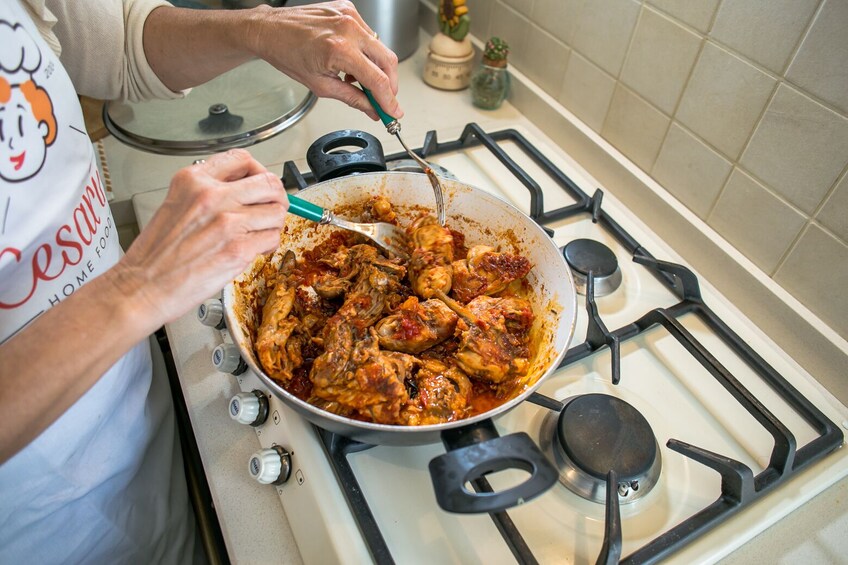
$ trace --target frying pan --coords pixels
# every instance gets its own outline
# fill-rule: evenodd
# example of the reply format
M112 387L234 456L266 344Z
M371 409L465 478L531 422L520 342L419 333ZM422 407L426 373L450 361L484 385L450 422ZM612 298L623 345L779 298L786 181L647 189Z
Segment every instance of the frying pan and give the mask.
M442 179L449 227L464 234L467 246L486 244L506 252L519 253L528 258L533 266L526 278L532 291L527 297L536 316L531 332L531 364L520 393L503 404L469 419L439 424L416 426L388 425L360 421L330 413L297 398L269 377L258 363L251 340L251 328L257 327L263 291L262 264L268 259L258 258L253 265L224 289L223 298L227 326L247 365L267 387L268 391L317 426L367 444L418 445L443 441L449 452L431 461L430 468L440 505L447 510L458 512L488 512L501 510L530 499L550 487L557 479L557 472L525 433L499 437L491 421L527 399L558 366L567 350L574 331L577 311L576 291L570 271L557 245L535 222L510 204L482 190L454 180ZM300 191L299 195L319 206L339 211L342 216L355 220L371 196L383 195L391 202L402 224L406 225L423 210L433 210L433 190L425 175L411 172L371 172L327 180ZM292 249L298 256L328 238L334 230L289 214L286 219L280 246L270 261L279 262L286 250ZM523 483L499 493L470 493L463 484L487 473L507 468L523 469L532 475Z

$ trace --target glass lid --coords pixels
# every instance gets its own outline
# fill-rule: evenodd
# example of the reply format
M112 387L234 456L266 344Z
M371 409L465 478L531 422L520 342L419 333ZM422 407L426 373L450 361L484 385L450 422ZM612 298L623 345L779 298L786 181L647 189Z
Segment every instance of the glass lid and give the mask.
M173 100L156 100L137 103L106 103L103 114L104 122L109 132L122 142L142 150L169 155L200 155L237 147L245 147L269 138L285 130L302 118L317 99L307 88L261 60L252 60L192 90L185 98Z

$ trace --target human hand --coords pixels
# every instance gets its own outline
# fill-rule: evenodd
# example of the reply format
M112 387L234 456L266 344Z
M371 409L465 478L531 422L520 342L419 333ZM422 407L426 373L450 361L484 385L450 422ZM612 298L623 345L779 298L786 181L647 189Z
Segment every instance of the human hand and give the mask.
M288 200L280 179L268 171L245 150L232 150L178 171L174 176L167 195L162 205L115 268L118 272L121 287L126 289L128 297L140 302L141 311L152 317L153 328L177 318L222 288L246 268L257 255L276 249L288 206Z
M404 114L396 98L398 89L397 56L377 39L376 35L362 19L351 2L344 0L289 8L271 8L265 5L257 9L251 25L247 29L252 52L308 87L318 96L334 98L362 111L376 121L378 116L361 90L350 84L352 76L370 90L382 108L393 117L400 118Z

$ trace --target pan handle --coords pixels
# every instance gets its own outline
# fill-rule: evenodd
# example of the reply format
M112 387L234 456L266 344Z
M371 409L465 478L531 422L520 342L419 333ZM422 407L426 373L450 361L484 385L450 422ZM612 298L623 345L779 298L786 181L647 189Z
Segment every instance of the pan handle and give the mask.
M318 181L329 180L354 173L386 171L386 164L382 146L376 137L363 131L353 130L342 130L329 133L317 139L307 150L307 163ZM349 152L343 148L353 147L359 150Z
M499 512L524 503L543 493L557 482L559 473L526 433L515 433L500 437L490 419L479 423L442 432L442 440L448 452L431 460L429 468L438 504L445 511L457 513L486 513ZM519 469L530 473L530 477L520 484L499 492L492 492L487 483L479 481L484 475L507 469ZM469 481L478 492L471 492L464 487Z

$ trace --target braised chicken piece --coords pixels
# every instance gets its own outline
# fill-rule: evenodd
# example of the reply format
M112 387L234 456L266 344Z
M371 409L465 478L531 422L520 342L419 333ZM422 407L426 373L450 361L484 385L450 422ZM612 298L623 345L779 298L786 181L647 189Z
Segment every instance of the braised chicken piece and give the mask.
M459 368L434 359L425 359L420 362L421 366L411 383L413 392L408 403L401 412L401 418L406 425L422 425L443 423L465 418L468 413L472 385L468 378Z
M316 292L323 298L332 299L340 297L350 290L352 283L364 268L370 265L375 267L379 270L393 276L400 280L406 275L406 269L396 260L390 260L380 255L375 247L365 244L361 244L340 250L327 257L320 260L319 262L339 271L337 275L327 274L314 284Z
M409 263L409 276L413 291L417 295L425 299L433 297L437 290L446 294L450 291L452 281L453 237L450 231L440 225L434 217L426 215L416 219L409 230L411 241L414 247Z
M376 422L391 423L397 420L400 408L409 397L403 381L411 370L413 358L394 352L383 353L379 349L379 339L375 329L371 327L383 314L387 299L402 288L400 281L406 274L405 269L396 263L361 249L356 251L356 278L342 305L325 327L323 339L324 352L315 359L309 377L313 384L312 395L336 413L349 413L369 418ZM339 273L346 277L346 266L342 265Z
M301 340L290 340L292 333L300 322L299 318L290 315L295 300L295 289L289 288L285 279L281 279L269 295L263 308L262 321L258 330L255 348L261 364L270 377L285 382L291 380L293 370L302 364L302 358L300 354Z
M529 333L534 317L530 304L527 300L515 297L496 298L485 296L476 297L466 307L443 295L442 299L461 316L456 328L460 333L460 342L458 351L455 356L458 366L471 377L495 384L500 384L512 378L525 375L529 367Z
M310 377L313 383L313 395L322 402L324 407L337 413L365 417L377 423L393 424L398 423L401 407L410 399L404 382L411 372L414 358L400 353L380 352L378 338L374 329L369 327L364 337L356 339L353 327L340 318L334 318L325 341L325 352L315 360Z
M294 312L295 316L300 319L299 332L306 334L311 338L320 334L326 322L334 313L335 309L329 301L317 292L314 286L300 285L295 289Z
M419 353L445 340L453 335L458 319L457 315L446 305L438 299L431 299L420 303L418 298L413 296L408 298L394 313L381 319L376 326L380 344L383 348L395 351L414 354Z
M478 296L495 294L505 289L509 283L522 278L530 271L531 265L528 259L519 255L496 252L494 248L483 245L478 245L469 249L466 259L452 262L453 271L452 292L461 303L467 303Z
M372 200L370 211L374 221L396 224L397 216L392 208L391 204L387 198L383 196L377 196Z

